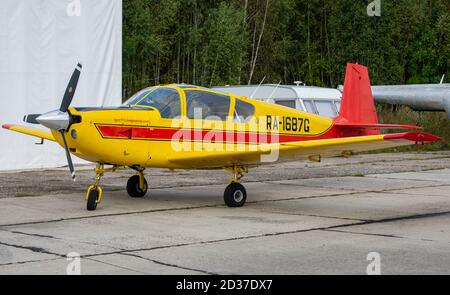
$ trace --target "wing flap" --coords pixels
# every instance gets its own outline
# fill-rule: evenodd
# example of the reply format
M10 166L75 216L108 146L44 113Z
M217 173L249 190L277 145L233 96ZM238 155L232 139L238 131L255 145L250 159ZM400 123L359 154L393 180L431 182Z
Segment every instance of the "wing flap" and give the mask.
M2 128L21 133L32 136L51 141L56 141L51 132L29 127L24 126L20 125L5 124L1 126L3 127Z

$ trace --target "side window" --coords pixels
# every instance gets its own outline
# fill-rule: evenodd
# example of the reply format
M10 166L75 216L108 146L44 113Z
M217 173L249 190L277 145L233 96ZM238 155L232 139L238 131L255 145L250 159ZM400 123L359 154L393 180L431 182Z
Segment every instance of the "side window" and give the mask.
M176 89L168 88L157 88L146 96L145 98L138 102L138 105L145 106L149 106L158 109L160 113L162 118L174 118L181 115L181 111L180 98L178 91Z
M279 105L282 105L288 107L296 109L294 108L296 108L295 101L296 100L277 100L275 103Z
M306 108L306 111L313 114L317 114L317 112L316 112L312 101L310 100L303 100L304 104Z
M331 101L320 101L316 100L315 103L317 109L319 113L319 115L324 116L331 118L336 116L336 113L333 107L333 105Z
M230 96L223 95L207 92L192 90L188 90L184 92L186 93L187 114L188 118L192 119L196 116L200 116L199 115L201 111L201 119L217 119L225 121L228 115L230 107ZM195 119L199 119L197 117Z
M253 105L238 99L236 99L236 101L234 113L234 121L237 122L248 122L253 116L255 111L255 107Z
M340 111L341 101L335 101L336 108L339 115Z

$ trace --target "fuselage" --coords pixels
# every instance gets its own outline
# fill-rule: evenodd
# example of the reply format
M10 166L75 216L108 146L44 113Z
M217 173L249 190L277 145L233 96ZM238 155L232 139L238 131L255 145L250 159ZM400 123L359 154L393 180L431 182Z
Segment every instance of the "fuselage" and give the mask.
M249 148L253 145L264 143L285 142L332 138L337 136L332 119L277 105L233 95L220 93L204 88L173 85L155 87L151 89L168 89L178 96L180 110L170 111L178 116L171 118L166 109L135 104L140 102L136 101L128 105L112 108L70 108L69 111L73 120L67 132L67 141L71 153L88 161L123 166L162 167L171 169L180 168L203 168L192 163L185 167L170 162L170 155L177 153L186 153L199 149L206 153L222 148ZM219 104L226 106L212 112L213 116L209 117L204 114L199 117L193 116L193 103L200 111L209 112ZM203 105L204 97L211 99L225 99L226 103L218 101L213 106ZM59 144L63 144L61 136L58 131L51 131ZM238 112L245 113L246 117L240 117ZM160 112L166 113L164 118ZM181 151L180 144L184 147Z

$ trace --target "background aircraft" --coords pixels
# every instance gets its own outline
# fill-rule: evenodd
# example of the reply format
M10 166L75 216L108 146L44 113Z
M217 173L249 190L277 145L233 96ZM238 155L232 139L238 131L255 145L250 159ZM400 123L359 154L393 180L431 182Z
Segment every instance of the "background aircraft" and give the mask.
M145 168L191 169L224 169L234 174L224 192L224 202L231 207L243 206L247 197L245 187L238 182L251 167L278 162L305 160L320 161L321 157L346 156L358 152L437 141L440 137L420 132L381 134L381 128L406 129L417 129L417 126L379 124L374 106L367 67L348 63L339 117L329 118L296 110L288 107L219 92L198 86L173 84L147 88L132 96L124 105L113 108L90 108L70 107L81 71L80 63L72 75L59 109L45 114L32 114L24 117L25 122L46 126L51 131L44 131L30 127L6 124L3 128L59 143L66 151L69 168L75 180L75 173L70 154L97 164L95 182L87 188L87 210L95 210L102 197L101 178L106 171L113 171L120 166L128 166L137 173L128 180L127 191L131 197L143 197L149 189L144 174ZM112 165L112 169L105 169L104 165Z
M450 84L412 84L410 85L400 85L378 86L372 86L372 90L375 101L379 103L406 105L417 111L437 111L446 112L450 119Z

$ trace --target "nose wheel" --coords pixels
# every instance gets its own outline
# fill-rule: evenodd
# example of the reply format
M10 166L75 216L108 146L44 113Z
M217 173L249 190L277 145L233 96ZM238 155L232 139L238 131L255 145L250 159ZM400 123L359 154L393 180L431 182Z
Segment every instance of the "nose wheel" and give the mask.
M87 202L87 210L89 211L93 211L97 208L97 204L100 203L100 202L103 192L102 188L99 186L92 185L88 188L86 196Z
M103 176L105 172L104 165L102 164L97 164L95 171L96 173L95 179L95 183L89 186L87 190L86 197L87 205L86 207L88 211L92 211L96 210L97 206L100 202L103 194L103 190L101 186L100 185L100 180L102 176Z

